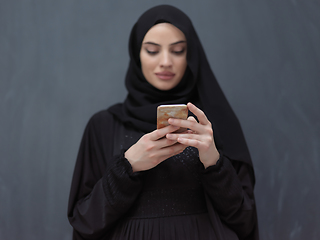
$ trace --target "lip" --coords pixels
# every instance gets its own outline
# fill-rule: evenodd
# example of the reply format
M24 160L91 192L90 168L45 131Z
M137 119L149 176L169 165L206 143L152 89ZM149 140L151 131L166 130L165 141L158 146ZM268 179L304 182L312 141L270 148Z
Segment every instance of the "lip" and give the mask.
M162 72L158 72L154 74L159 78L163 80L168 80L172 79L175 75L174 73L168 71L164 71Z

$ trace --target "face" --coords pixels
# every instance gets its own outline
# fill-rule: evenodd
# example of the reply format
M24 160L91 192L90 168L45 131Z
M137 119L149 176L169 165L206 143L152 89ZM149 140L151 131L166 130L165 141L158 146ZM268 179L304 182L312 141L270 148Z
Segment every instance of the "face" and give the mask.
M143 40L140 53L140 58L142 71L147 81L159 90L170 90L179 84L184 74L187 66L187 62L186 58L187 54L187 43L183 32L173 25L168 23L161 23L154 26L148 31Z

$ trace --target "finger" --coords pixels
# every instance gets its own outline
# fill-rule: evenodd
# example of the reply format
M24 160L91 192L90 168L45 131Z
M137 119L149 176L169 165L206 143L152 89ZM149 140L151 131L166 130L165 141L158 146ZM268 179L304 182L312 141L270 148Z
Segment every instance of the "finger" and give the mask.
M158 140L162 138L168 133L174 132L175 131L180 128L177 126L169 125L165 127L160 129L154 130L154 131L150 133L150 140L154 141Z
M181 144L188 146L191 146L199 149L201 145L201 142L199 140L195 139L182 138L178 138L177 141Z
M193 130L194 132L203 133L205 132L204 127L204 126L195 121L188 120L184 120L180 119L169 118L168 120L169 124L173 125L174 126L178 126L183 128L187 128Z
M191 133L189 134L194 133L192 130L187 130L189 129L186 130L182 132L179 131L179 134L182 134ZM175 133L175 132L174 131L174 133Z
M172 133L174 134L167 134L166 137L168 140L174 141L178 141L179 138L192 139L198 140L201 141L201 136L197 134L176 134Z
M155 144L156 144L158 149L165 148L173 145L177 143L177 140L175 139L169 139L165 137L164 138L157 140Z
M189 116L187 119L187 120L195 122L197 122L197 121L193 116Z
M187 119L187 120L192 121L198 123L198 122L193 116L189 116ZM188 133L197 133L191 130L188 130Z
M166 159L182 152L187 146L183 145L179 143L177 143L172 146L161 149L160 152L161 156L165 159Z
M207 125L209 123L210 123L203 111L198 108L193 104L189 102L187 105L188 109L197 116L198 119L200 124Z

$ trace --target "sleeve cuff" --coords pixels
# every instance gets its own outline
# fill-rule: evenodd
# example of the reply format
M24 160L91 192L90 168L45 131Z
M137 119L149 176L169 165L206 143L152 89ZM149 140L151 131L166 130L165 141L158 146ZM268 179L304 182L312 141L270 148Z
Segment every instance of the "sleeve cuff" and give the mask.
M125 150L121 150L120 155L114 156L112 161L107 165L106 172L102 179L103 188L106 196L110 205L115 209L120 209L125 208L131 204L139 193L142 188L142 181L139 173L133 173L131 165L128 161L124 156Z
M144 173L140 171L141 172L133 172L132 166L131 165L127 158L126 159L124 155L127 150L128 149L121 149L120 151L120 155L118 160L120 165L123 164L123 167L128 175L131 177L138 177L142 175Z
M215 172L219 173L221 170L223 166L223 161L224 163L223 158L224 158L223 155L222 151L219 151L220 156L215 165L208 166L207 168L204 168L203 164L201 164L201 169L200 171L205 174L211 172Z

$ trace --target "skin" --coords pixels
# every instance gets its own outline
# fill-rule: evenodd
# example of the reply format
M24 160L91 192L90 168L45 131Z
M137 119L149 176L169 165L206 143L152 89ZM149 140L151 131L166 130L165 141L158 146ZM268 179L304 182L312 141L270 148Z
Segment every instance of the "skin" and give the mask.
M141 69L147 81L156 88L162 90L169 90L176 86L181 81L187 66L187 62L186 58L187 52L187 43L183 32L171 24L167 23L161 23L152 27L146 34L143 40L140 52ZM161 79L158 73L168 72L174 76L170 79Z
M190 117L186 120L175 119L171 118L168 121L170 125L161 129L154 130L153 132L143 135L140 139L125 152L125 156L131 164L133 172L147 170L153 168L163 161L175 155L180 153L188 146L196 147L199 151L199 157L205 168L216 164L219 158L219 154L214 141L212 127L204 112L191 103L187 104L188 109L196 115L199 121L198 123L195 118ZM187 44L184 34L176 27L168 23L162 23L154 26L148 31L142 43L140 55L141 67L146 80L152 85L160 90L166 91L175 87L181 80L184 74L187 64L186 56ZM161 79L155 73L169 71L175 75L169 79ZM180 128L181 126L190 130L178 134L173 132Z
M194 117L190 117L186 120L177 119L171 118L168 121L170 125L175 126L191 129L186 132L181 134L176 134L168 133L166 136L167 139L174 140L183 145L188 146L192 146L197 148L199 152L199 157L205 168L216 164L220 156L215 144L213 135L213 131L211 123L207 118L204 112L191 103L188 103L187 106L189 110L197 116L199 121L198 123Z

